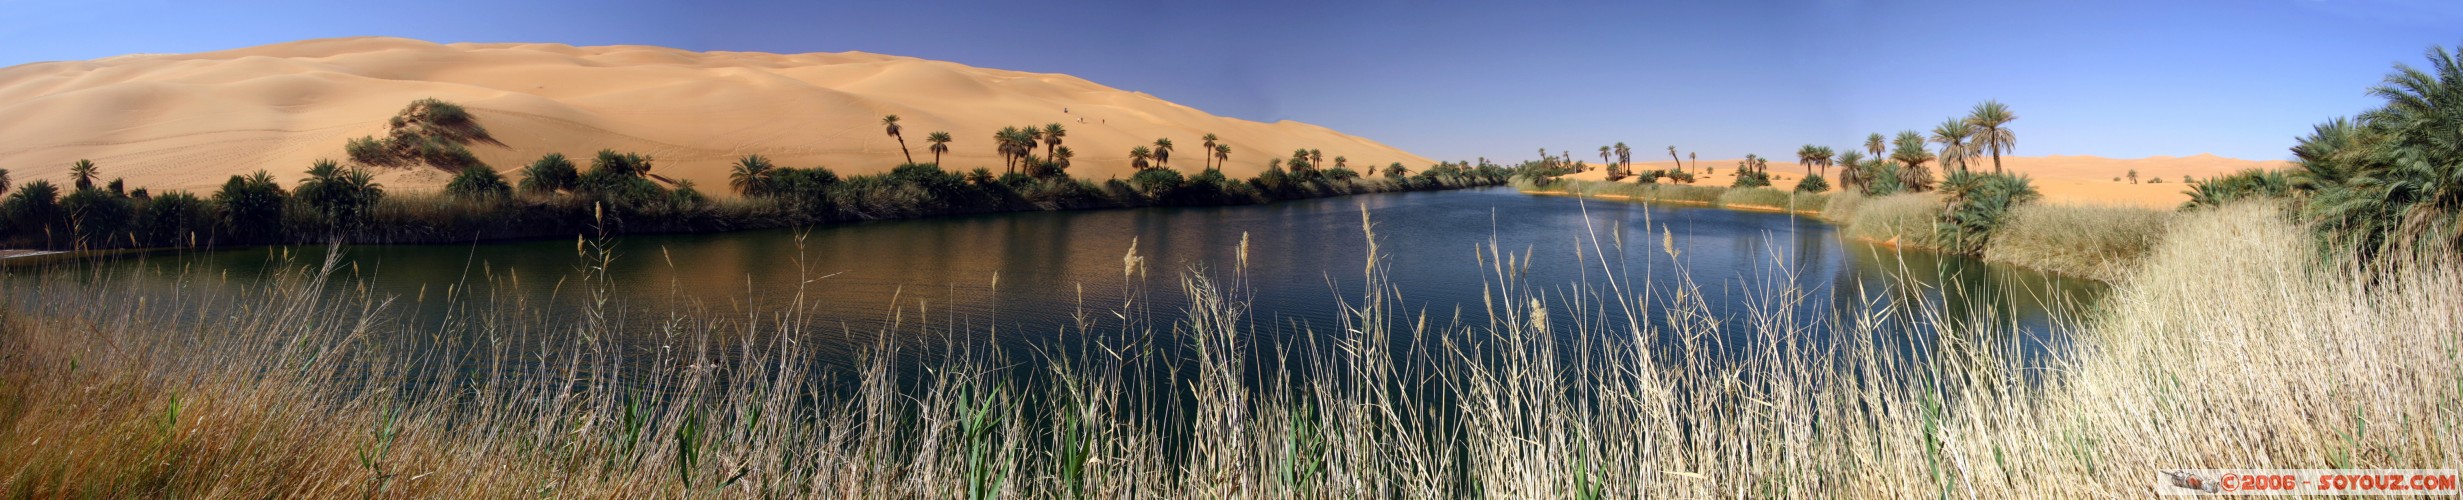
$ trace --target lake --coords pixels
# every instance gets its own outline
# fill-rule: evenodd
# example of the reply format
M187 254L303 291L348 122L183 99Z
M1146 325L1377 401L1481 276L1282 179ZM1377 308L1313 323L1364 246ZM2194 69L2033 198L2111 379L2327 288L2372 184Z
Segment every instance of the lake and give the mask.
M1590 327L1557 329L1561 335L1599 335L1622 322L1623 311L1598 305L1602 294L1653 288L1663 295L1688 280L1716 322L1737 333L1755 316L1788 315L1818 338L1832 319L1883 308L1906 312L1920 299L1950 320L1991 323L2033 353L2058 352L2069 317L2102 296L2103 284L1847 240L1828 223L1804 216L1525 195L1504 187L1478 190L1367 195L1250 206L1024 213L835 225L804 229L606 238L447 245L343 246L340 292L392 299L390 317L442 338L487 336L467 318L474 309L514 310L539 325L576 325L584 305L604 295L621 343L651 350L678 342L660 329L678 315L769 321L796 310L802 327L787 334L829 364L846 363L895 323L901 332L932 332L1024 353L1091 331L1123 331L1123 325L1152 325L1166 333L1187 304L1181 277L1200 275L1243 282L1255 345L1276 345L1300 332L1336 330L1344 301L1361 302L1369 241L1362 229L1362 210L1375 225L1376 247L1402 311L1439 323L1486 323L1490 296L1509 278L1541 296L1562 319L1588 320ZM221 277L222 286L249 287L276 271L321 261L323 246L153 253L104 265L187 270ZM1930 319L1910 316L1897 333L1918 340L1934 331ZM1528 267L1501 275L1484 248L1500 250Z

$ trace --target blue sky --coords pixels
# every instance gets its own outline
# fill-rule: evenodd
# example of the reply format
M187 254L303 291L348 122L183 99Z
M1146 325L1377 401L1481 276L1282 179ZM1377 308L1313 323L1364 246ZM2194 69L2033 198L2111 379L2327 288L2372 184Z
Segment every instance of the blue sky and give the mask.
M793 52L857 50L947 60L985 67L1067 73L1233 117L1306 121L1373 138L1437 159L1528 158L1540 147L1586 152L1619 140L1651 153L1671 145L1715 159L1757 153L1784 157L1803 143L1849 146L1869 133L1928 128L1988 97L2008 103L2017 113L2018 154L2185 155L2206 152L2251 159L2276 159L2314 123L2373 106L2365 91L2398 62L2418 64L2428 46L2463 43L2463 3L2447 0L2209 0L2012 2L1823 0L1794 2L1462 2L1452 1L1266 2L634 1L572 2L204 2L0 0L0 66L146 52L195 52L319 37L381 35L431 40L661 45L688 49Z

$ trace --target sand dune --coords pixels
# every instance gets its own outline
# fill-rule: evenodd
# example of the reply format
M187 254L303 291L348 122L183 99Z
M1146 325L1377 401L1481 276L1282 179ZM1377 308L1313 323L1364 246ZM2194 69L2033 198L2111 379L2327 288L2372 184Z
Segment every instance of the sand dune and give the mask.
M2060 155L2030 157L2006 156L2002 158L2003 169L2029 176L2048 201L2058 203L2129 205L2171 209L2188 200L2183 175L2204 178L2254 168L2274 169L2289 166L2285 161L2255 161L2200 154L2186 157L2163 156L2129 159ZM1799 163L1772 161L1767 168L1774 177L1774 187L1791 190L1806 172ZM1737 159L1705 160L1698 162L1702 168L1716 168L1717 175L1699 178L1699 185L1726 186L1732 182ZM1637 162L1633 166L1638 170L1672 168L1673 161ZM1604 179L1604 171L1596 169L1569 178L1596 180ZM2126 177L2132 169L2138 173L2139 183L2131 184ZM1836 185L1837 168L1833 166L1828 174ZM1974 167L1990 169L1990 160L1986 159ZM1701 170L1692 168L1695 162L1688 161L1688 170L1700 174ZM2164 179L2161 183L2147 183L2156 178Z
M844 174L879 172L903 160L898 145L877 122L882 115L899 114L916 160L930 162L925 135L947 130L956 138L942 163L954 170L1001 166L989 137L1002 126L1060 123L1069 131L1063 142L1077 152L1071 174L1096 179L1130 174L1127 150L1163 136L1176 142L1172 165L1192 171L1200 164L1201 135L1214 132L1234 149L1226 173L1246 177L1263 169L1264 161L1306 147L1349 158L1354 168L1400 161L1416 170L1434 162L1380 143L1299 122L1263 123L1215 116L1142 93L1119 90L1067 75L1029 73L859 52L796 54L701 52L642 46L577 47L557 44L439 44L399 38L322 39L197 54L121 56L89 61L38 63L0 69L0 149L0 164L20 180L66 180L69 162L82 158L96 160L107 177L125 177L132 186L206 191L232 175L263 169L292 182L317 158L340 158L347 138L382 134L385 120L414 99L434 97L463 104L505 145L473 145L480 159L507 171L551 151L582 157L605 147L650 154L662 176L695 181L707 192L723 191L728 163L745 154L763 154L784 166L827 166ZM391 188L416 190L440 187L445 175L428 169L401 169L379 176Z

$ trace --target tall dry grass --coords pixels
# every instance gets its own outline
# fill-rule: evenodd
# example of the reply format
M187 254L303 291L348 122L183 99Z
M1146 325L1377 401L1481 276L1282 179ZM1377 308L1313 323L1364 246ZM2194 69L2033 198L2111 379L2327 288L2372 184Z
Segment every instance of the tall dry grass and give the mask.
M1877 242L1888 242L1897 246L1924 249L1937 248L1935 226L1943 211L1943 204L1939 195L1927 193L1911 193L1864 199L1855 205L1844 231L1850 237Z
M1987 261L2106 281L2115 281L2125 276L2165 237L2174 212L2135 207L2098 205L2060 205L2031 204L2019 206L1984 248L1982 257Z
M1116 498L1127 497L2039 497L2144 495L2157 467L2454 467L2463 462L2463 345L2463 273L2451 258L2380 276L2313 271L2302 232L2265 204L2190 214L2084 326L2063 359L2033 363L2011 354L2022 340L1997 322L1952 321L1921 305L1840 317L1827 339L1794 320L1806 294L1768 289L1740 331L1724 331L1689 278L1624 275L1603 259L1601 279L1569 293L1517 279L1530 257L1489 244L1480 251L1488 300L1467 314L1401 310L1373 243L1358 271L1372 292L1331 302L1347 319L1287 345L1258 345L1241 274L1186 273L1187 304L1145 304L1136 290L1090 307L1070 336L1024 364L981 349L965 329L926 322L895 321L852 373L814 371L794 335L820 328L797 306L755 312L629 312L598 286L578 323L544 323L520 304L471 308L454 319L486 333L476 341L439 346L401 340L434 332L386 320L387 298L334 291L323 273L296 274L260 294L211 293L207 276L9 276L0 327L0 490L11 496L169 496L656 497L745 496ZM1939 321L1946 330L1912 350L1884 331L1903 321ZM657 326L660 350L616 343L612 332L641 321ZM1145 262L1132 250L1121 278L1139 284ZM448 293L489 294L493 284Z

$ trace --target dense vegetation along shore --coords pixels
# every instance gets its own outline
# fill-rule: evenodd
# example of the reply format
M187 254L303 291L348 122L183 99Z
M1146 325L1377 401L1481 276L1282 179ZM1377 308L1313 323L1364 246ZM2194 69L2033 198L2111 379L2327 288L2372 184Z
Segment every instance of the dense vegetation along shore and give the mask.
M1983 232L1990 234L1981 243L1955 252L1949 242L1963 231L1944 223L1947 199L1940 193L1902 193L1872 196L1854 190L1825 193L1792 192L1758 187L1728 187L1622 183L1561 179L1542 184L1518 181L1514 186L1527 193L1789 213L1812 217L1841 226L1848 237L1913 250L1963 254L1990 262L2110 282L2124 277L2160 241L2176 213L2137 207L2030 203L2012 207Z
M157 247L199 247L309 243L440 243L579 235L730 231L844 222L1022 211L1250 204L1365 193L1453 189L1504 184L1511 172L1499 166L1440 163L1414 172L1397 163L1364 173L1352 170L1340 155L1327 162L1322 150L1296 150L1290 159L1272 158L1266 171L1251 179L1230 179L1219 167L1233 152L1206 136L1205 168L1186 174L1169 166L1170 139L1130 151L1137 172L1127 179L1087 180L1066 173L1073 152L1061 145L1062 125L1003 129L994 135L1006 173L979 168L964 172L945 170L936 163L952 140L946 132L931 133L927 141L935 163L905 163L880 174L842 176L827 168L783 168L756 154L738 159L728 188L739 196L713 199L690 182L669 181L654 173L654 158L606 149L583 161L551 153L508 175L475 159L465 145L495 140L456 104L421 99L395 116L388 136L355 138L346 146L347 162L318 161L297 185L286 188L266 173L234 177L210 195L128 189L119 179L101 183L104 167L86 160L74 164L68 190L45 180L26 181L0 202L0 247L75 250ZM393 194L373 180L372 168L436 168L455 173L440 193ZM895 115L884 118L888 134L904 140ZM0 170L0 192L11 188L6 170Z
M1405 311L1368 222L1363 294L1328 301L1348 319L1313 336L1326 346L1255 358L1242 276L1183 275L1188 301L1159 315L1135 293L1142 271L1124 267L1125 294L1080 316L1117 320L1079 325L1031 365L979 354L937 359L913 381L901 342L969 342L956 325L893 325L855 373L811 373L793 334L829 329L797 311L678 311L627 316L598 278L583 320L566 324L508 302L460 311L454 321L485 326L497 342L457 344L443 352L399 350L392 340L437 333L384 319L384 297L327 295L333 262L247 294L182 293L211 276L0 274L0 492L23 497L193 496L238 491L261 496L582 497L1497 497L2102 497L2147 494L2158 468L2463 468L2463 269L2463 141L2463 60L2437 50L2429 72L2402 67L2374 92L2388 103L2302 139L2293 172L2252 174L2250 190L2213 189L2169 221L2070 340L2068 355L2030 362L2015 354L2026 336L1925 305L1828 320L1837 334L1808 339L1801 293L1766 289L1772 313L1734 328L1715 321L1641 321L1709 315L1692 280L1627 279L1623 266L1586 262L1602 281L1569 293L1517 279L1526 255L1489 245L1480 251L1489 301L1477 312ZM2024 202L1979 233L1957 214L1983 196L1953 179L1939 193L1833 196L1822 212L1904 221L1897 234L1964 252L2006 245ZM654 317L676 348L633 352L608 341L627 317ZM1940 341L1917 351L1882 342L1884 323L1938 324ZM1630 324L1550 317L1548 300L1629 312ZM1191 344L1191 357L1132 347L1157 338ZM542 359L556 364L537 373L499 368ZM766 339L714 350L714 339ZM585 256L608 259L606 245L585 245ZM216 314L137 314L142 310L211 311ZM2081 232L2103 223L2054 220Z

